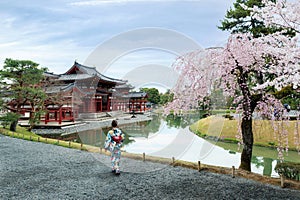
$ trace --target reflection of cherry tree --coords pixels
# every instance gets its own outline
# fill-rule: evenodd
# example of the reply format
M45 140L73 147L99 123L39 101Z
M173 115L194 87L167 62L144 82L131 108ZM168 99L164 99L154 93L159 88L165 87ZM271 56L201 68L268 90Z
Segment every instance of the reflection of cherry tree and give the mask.
M240 168L251 171L251 162L253 143L252 118L253 112L257 109L262 112L273 112L274 108L279 109L283 109L279 101L274 98L273 93L281 89L286 86L291 85L295 88L300 87L299 67L298 63L300 58L296 56L299 51L296 45L297 40L288 38L282 35L278 34L269 35L261 38L254 38L250 35L246 34L235 34L230 36L227 44L224 49L209 49L205 51L195 52L189 53L178 58L174 65L177 70L181 73L178 83L174 89L174 101L168 105L167 111L172 109L176 111L181 110L187 110L196 105L201 100L210 93L213 84L216 80L220 81L220 85L225 95L231 96L235 96L235 101L239 104L238 109L242 114L241 129L243 145Z
M168 127L183 128L187 128L185 127L189 126L194 123L201 118L199 113L193 113L191 114L178 115L170 114L166 116L165 120L167 123Z

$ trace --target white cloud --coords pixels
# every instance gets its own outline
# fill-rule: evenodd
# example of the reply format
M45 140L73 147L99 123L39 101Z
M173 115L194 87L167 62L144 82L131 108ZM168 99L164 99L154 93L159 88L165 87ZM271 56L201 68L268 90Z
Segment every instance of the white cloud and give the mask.
M0 34L0 69L5 58L22 59L30 59L44 66L49 67L51 71L61 73L71 66L76 58L79 62L83 63L89 54L100 44L114 36L129 30L145 27L157 27L169 29L185 34L195 40L201 45L206 46L226 39L226 34L220 34L216 27L223 12L225 13L232 1L206 0L193 1L193 0L182 1L178 0L163 1L157 0L152 1L148 0L119 0L115 1L111 0L98 1L94 0L87 1L81 0L65 0L43 1L26 0L24 1L12 1L8 3L0 3L0 27L2 27ZM163 58L156 57L155 63L165 65ZM102 7L92 5L108 5ZM206 27L208 23L212 26ZM163 2L163 5L157 2Z
M16 41L12 41L12 42L1 43L0 45L0 49L3 48L13 47L18 45L20 43Z
M36 42L32 39L28 39L28 41L13 42L7 43L1 43L0 46L1 57L0 58L0 68L2 68L5 58L9 58L23 60L31 60L39 64L44 67L48 67L50 71L57 73L64 73L67 69L71 67L75 59L82 63L86 57L90 52L93 48L79 46L75 42L68 40L61 41L49 43L39 44L33 44Z
M199 2L199 0L150 0L152 1L146 0L89 0L85 1L79 1L71 3L70 4L70 5L77 6L94 6L98 5L113 4L131 3L149 2Z

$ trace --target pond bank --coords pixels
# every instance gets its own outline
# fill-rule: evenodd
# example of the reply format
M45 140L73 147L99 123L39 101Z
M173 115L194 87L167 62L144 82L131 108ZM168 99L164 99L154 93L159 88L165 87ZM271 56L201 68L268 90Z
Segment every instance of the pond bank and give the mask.
M114 118L115 119L117 120L119 125L129 124L132 123L151 120L151 117L144 115L134 115L134 117L131 116L133 115L128 114L124 114L120 115L112 116L101 120L89 120L83 121L79 123L67 126L63 126L59 128L52 128L34 129L31 131L38 135L64 135L76 133L88 130L90 130L98 128L104 128L109 127L111 126L111 122Z

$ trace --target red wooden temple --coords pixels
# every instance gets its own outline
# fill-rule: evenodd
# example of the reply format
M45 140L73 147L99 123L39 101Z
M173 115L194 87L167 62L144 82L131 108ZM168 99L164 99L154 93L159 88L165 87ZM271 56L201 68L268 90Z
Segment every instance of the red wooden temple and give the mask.
M95 67L90 67L74 62L73 66L66 72L62 74L45 73L45 82L43 86L48 97L47 101L45 102L46 114L40 119L46 124L49 122L57 122L60 124L65 121L71 121L73 122L77 119L85 116L114 111L132 112L139 113L144 113L147 109L146 102L147 104L147 94L142 92L130 92L133 88L131 85L127 84L127 80L117 79L105 76L97 71ZM31 112L25 105L23 114L25 115Z
M143 92L129 92L133 87L127 84L125 85L120 85L115 87L116 92L113 93L113 110L121 110L125 112L143 113L149 109L147 106L147 100L148 96L147 93Z

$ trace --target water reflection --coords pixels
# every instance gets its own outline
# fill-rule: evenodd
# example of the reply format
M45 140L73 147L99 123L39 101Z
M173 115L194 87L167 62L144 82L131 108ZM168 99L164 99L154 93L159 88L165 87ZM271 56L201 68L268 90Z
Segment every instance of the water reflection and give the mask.
M251 161L252 165L251 164L252 170L252 171L257 173L262 174L267 176L278 177L278 175L274 170L276 165L279 161L278 157L278 153L276 149L272 148L262 147L258 146L254 146L253 149L253 153ZM231 143L226 143L218 141L216 144L217 145L228 151L233 153L233 152L240 155L241 149L239 149L238 145ZM297 152L295 151L290 151L285 153L284 152L284 157L285 161L294 162L299 162L299 156Z
M192 114L181 115L177 115L171 114L166 117L164 117L164 119L169 127L181 128L185 128L189 126L199 120L201 115L198 113L190 113ZM161 118L163 117L161 116L160 116Z
M89 130L76 133L72 134L74 136L72 137L76 142L85 144L98 147L103 147L104 145L105 140L107 132L109 131L109 128L99 128L97 129ZM134 142L134 140L130 138L130 136L126 134L125 136L124 143L126 145L127 145Z
M240 161L240 151L237 144L225 143L218 141L207 141L197 136L189 131L189 125L199 120L199 114L193 114L189 115L183 116L170 115L166 117L158 115L153 116L153 121L140 122L119 126L126 135L124 146L125 151L133 153L145 153L148 155L169 158L175 157L177 159L195 162L200 161L205 164L227 167L239 167ZM254 147L252 161L252 170L253 172L269 176L278 177L277 173L274 171L277 161L277 151L273 149L258 147ZM103 147L104 142L108 129L102 129L101 128L78 133L78 140L83 143L100 147ZM290 152L286 159L292 161L299 158L296 152Z
M273 159L269 158L263 158L263 166L262 164L263 168L263 175L271 176L272 172L272 165Z

